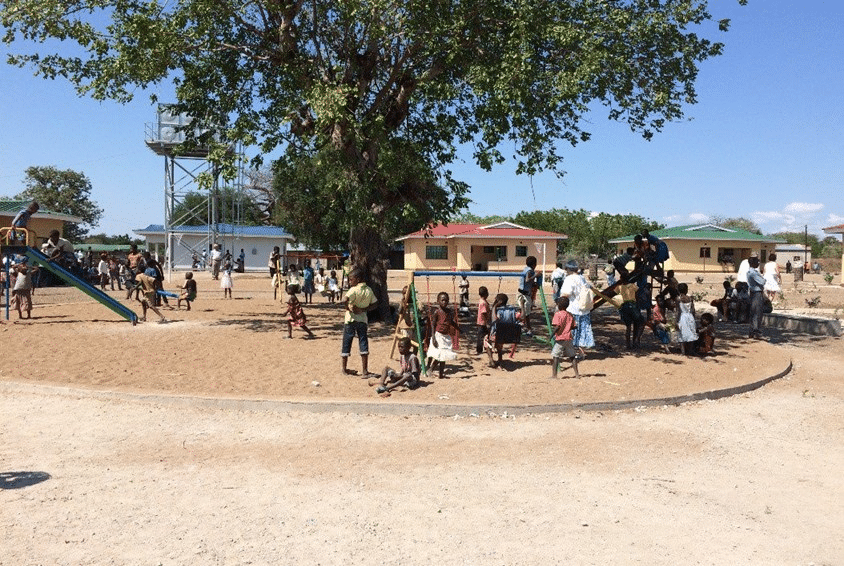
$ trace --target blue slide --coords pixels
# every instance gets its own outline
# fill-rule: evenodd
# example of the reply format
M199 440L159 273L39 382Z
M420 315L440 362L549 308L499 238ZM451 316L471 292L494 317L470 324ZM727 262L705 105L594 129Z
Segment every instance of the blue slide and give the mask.
M94 286L83 280L54 262L50 262L46 256L39 251L30 247L26 247L25 254L32 261L36 263L57 277L71 285L79 289L98 302L110 309L114 312L130 321L135 325L138 319L137 314L133 311L121 303Z

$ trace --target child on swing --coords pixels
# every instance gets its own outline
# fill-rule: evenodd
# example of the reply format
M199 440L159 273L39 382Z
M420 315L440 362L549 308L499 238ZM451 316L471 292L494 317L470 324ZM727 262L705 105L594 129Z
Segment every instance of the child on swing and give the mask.
M437 296L438 308L432 313L430 322L432 330L431 338L427 354L427 376L438 367L438 375L440 379L444 378L445 361L451 361L457 358L457 354L453 349L453 337L459 333L459 327L456 320L454 311L449 306L449 295L445 292L440 292Z
M489 366L496 369L501 365L503 353L503 344L508 343L517 343L520 339L520 325L521 313L514 307L508 307L508 295L500 293L496 295L491 308L492 318L489 335L484 339L484 348L487 353ZM497 361L493 361L493 350L497 351ZM509 324L509 329L501 329L502 324Z

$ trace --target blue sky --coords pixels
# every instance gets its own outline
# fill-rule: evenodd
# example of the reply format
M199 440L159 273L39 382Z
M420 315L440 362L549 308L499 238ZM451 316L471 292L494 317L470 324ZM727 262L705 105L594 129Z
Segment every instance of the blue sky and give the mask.
M807 230L822 237L822 227L844 223L844 49L844 5L836 0L752 0L742 8L736 0L709 0L714 18L732 18L730 32L707 35L726 44L725 55L703 63L697 84L698 104L688 107L686 120L670 124L649 143L622 124L607 121L605 111L590 115L592 139L574 148L564 147L566 176L517 177L508 163L486 173L467 162L451 168L472 187L470 212L481 216L563 208L622 214L635 213L670 226L707 221L711 215L752 218L765 233ZM24 170L31 165L50 165L84 172L93 183L92 199L105 211L101 223L92 231L119 234L164 221L164 160L145 147L145 125L155 121L155 109L144 92L127 106L78 98L68 82L35 79L30 70L0 65L0 101L3 109L0 142L0 196L11 196L22 190ZM168 87L159 90L162 101L167 101Z

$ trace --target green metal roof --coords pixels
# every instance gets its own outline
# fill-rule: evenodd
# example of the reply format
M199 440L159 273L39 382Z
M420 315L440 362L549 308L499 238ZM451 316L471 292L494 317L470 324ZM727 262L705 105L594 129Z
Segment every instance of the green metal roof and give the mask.
M22 200L0 199L0 215L5 216L14 216L23 209L27 208L33 199ZM52 211L41 205L34 217L51 217L55 219L77 223L81 223L84 221L80 218L69 214Z
M719 240L742 241L765 243L786 243L784 239L766 236L740 229L723 227L712 224L704 224L700 225L687 225L651 231L652 235L665 240ZM630 242L634 240L635 234L609 240L612 244Z

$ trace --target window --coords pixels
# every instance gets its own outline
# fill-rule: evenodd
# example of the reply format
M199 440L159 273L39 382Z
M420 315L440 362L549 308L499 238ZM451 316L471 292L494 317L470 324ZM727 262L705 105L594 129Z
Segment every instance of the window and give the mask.
M698 257L705 258L710 258L711 256L711 248L709 247L701 247L700 250L700 256Z
M483 253L489 255L493 255L497 261L507 261L507 246L483 246Z
M430 246L426 246L426 259L433 260L448 260L448 250L447 246L436 246L432 245Z
M527 246L516 245L515 248L515 257L527 257Z

